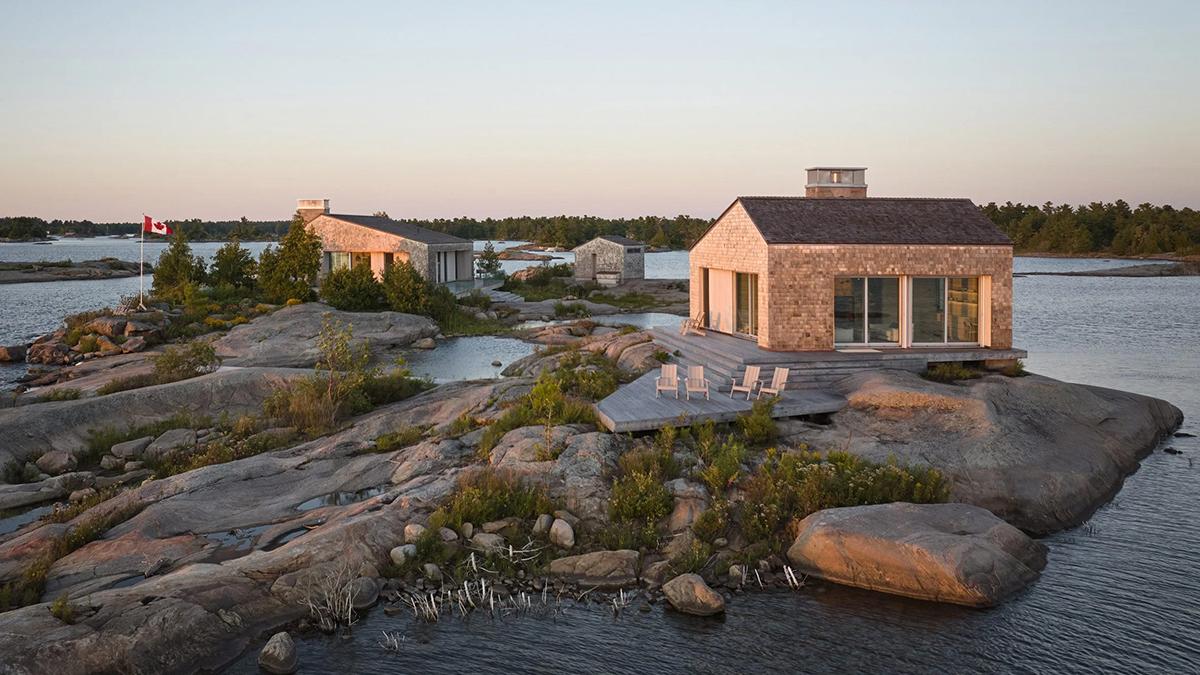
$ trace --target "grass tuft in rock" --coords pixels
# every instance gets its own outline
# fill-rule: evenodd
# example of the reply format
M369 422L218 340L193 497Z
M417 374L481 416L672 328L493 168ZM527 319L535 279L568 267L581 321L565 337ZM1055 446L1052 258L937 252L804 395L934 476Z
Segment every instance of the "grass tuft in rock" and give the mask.
M723 500L715 500L710 507L700 513L692 524L692 531L701 542L713 543L717 538L724 537L728 524L729 503Z
M1022 377L1028 375L1023 361L1018 359L1007 364L999 370L1000 373L1008 377Z
M574 302L566 303L559 301L554 303L554 316L559 319L568 318L586 318L591 316L591 313L583 303Z
M690 546L670 561L669 565L673 574L702 573L713 559L713 549L710 543L696 539L691 542Z
M532 392L519 399L499 418L488 426L480 441L479 450L481 458L485 458L505 434L517 428L539 424L559 425L570 424L598 424L594 408L587 402L568 396L554 374L542 372Z
M12 459L4 464L2 474L3 482L10 484L22 484L36 482L39 478L39 473L36 467L16 459Z
M75 616L73 607L69 604L69 598L67 594L63 593L51 603L48 609L51 615L65 624L71 625L75 623Z
M178 413L168 418L153 423L120 429L113 427L106 427L90 430L88 438L87 453L79 459L81 464L98 461L99 457L107 453L113 445L127 441L148 436L157 436L171 429L188 428L201 428L210 426L211 420L205 416L194 417L186 413Z
M478 524L510 517L528 520L553 511L554 506L542 490L527 484L514 474L488 467L470 472L460 478L455 490L444 505L431 518L431 525L444 526L459 530L464 522Z
M402 449L417 443L425 437L426 429L422 427L406 426L395 431L384 434L376 438L374 442L373 451L378 452L389 452Z
M81 394L80 390L76 388L58 388L47 393L47 394L40 396L38 400L42 402L63 401L80 399Z
M960 363L953 362L931 364L921 376L928 380L944 383L953 383L957 381L980 378L984 374L979 371L969 368Z
M846 452L831 452L823 457L819 453L805 452L781 454L772 449L767 451L764 463L741 485L745 496L738 511L742 532L750 543L763 541L780 546L788 539L782 534L785 526L817 511L830 508L899 502L922 503L939 503L948 500L949 487L939 470L925 467L906 467L891 461L882 465L867 461Z

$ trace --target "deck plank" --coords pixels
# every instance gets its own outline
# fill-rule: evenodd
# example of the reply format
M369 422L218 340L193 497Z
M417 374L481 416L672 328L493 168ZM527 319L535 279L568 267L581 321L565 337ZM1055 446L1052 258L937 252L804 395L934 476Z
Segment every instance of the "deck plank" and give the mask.
M753 401L745 401L744 394L732 399L728 393L712 390L709 400L693 397L690 401L685 398L681 377L679 399L664 393L661 397L655 398L655 378L660 374L655 371L646 374L634 381L619 387L617 391L595 405L602 423L612 432L621 432L655 430L667 425L686 426L698 421L712 419L717 422L728 422L751 409ZM817 389L787 390L773 409L773 417L777 418L836 412L846 405L845 397L826 391Z

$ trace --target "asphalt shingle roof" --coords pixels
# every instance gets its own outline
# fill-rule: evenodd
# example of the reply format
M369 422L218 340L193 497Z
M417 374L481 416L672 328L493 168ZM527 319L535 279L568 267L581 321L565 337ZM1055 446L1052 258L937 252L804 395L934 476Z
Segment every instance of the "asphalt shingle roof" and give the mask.
M377 230L385 233L428 244L472 244L470 240L464 239L448 234L432 230L409 223L379 216L373 216L338 214L326 214L331 218Z
M645 245L642 242L618 235L605 234L597 237L597 238L622 245L626 247L637 247Z
M921 198L833 198L773 197L738 197L741 204L768 244L815 244L1012 245L1011 240L992 223L970 199Z

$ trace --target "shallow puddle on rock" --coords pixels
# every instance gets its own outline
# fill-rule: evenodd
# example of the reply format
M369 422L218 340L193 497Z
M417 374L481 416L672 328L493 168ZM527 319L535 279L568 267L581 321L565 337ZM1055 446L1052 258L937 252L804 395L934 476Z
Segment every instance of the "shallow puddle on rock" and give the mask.
M0 536L16 531L25 525L33 522L53 511L54 501L30 508L22 507L5 511L0 511Z
M385 492L389 486L378 486L356 491L337 491L318 496L300 503L295 510L302 512L329 506L343 506L359 502L379 495Z

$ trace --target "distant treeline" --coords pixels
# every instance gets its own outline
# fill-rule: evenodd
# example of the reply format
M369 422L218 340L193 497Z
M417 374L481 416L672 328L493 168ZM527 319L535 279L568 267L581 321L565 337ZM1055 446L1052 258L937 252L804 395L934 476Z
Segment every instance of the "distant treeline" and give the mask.
M1008 202L1002 205L990 203L982 207L983 212L1014 240L1017 251L1071 254L1105 254L1131 256L1163 254L1200 255L1200 211L1142 204L1133 209L1122 200L1111 203L1094 203L1077 207L1049 203L1039 206ZM659 248L688 249L713 221L682 215L671 218L653 216L614 219L591 216L514 217L495 219L463 218L407 221L427 228L469 239L518 240L571 248L602 234L624 235ZM37 239L52 235L99 236L138 233L141 223L94 223L90 221L47 221L34 217L0 217L0 239ZM253 221L244 218L233 221L167 221L170 226L184 233L189 240L224 240L236 235L243 241L276 240L286 232L291 220Z
M1013 239L1017 252L1039 252L1073 254L1104 253L1121 256L1135 256L1160 254L1193 255L1200 254L1200 212L1190 208L1176 209L1169 205L1157 206L1145 203L1133 208L1122 200L1111 203L1094 202L1085 206L1055 205L1048 202L1041 207L1009 202L1001 206L991 202L982 208L985 214Z
M135 235L140 232L141 222L117 223L98 223L87 220L46 220L35 217L0 217L0 238L19 240L30 240L45 239L48 235L90 237L129 234ZM244 218L231 221L204 221L197 219L182 221L166 221L173 229L183 232L190 241L215 241L226 240L236 235L241 241L254 241L275 240L287 232L291 220L271 221L252 221Z

